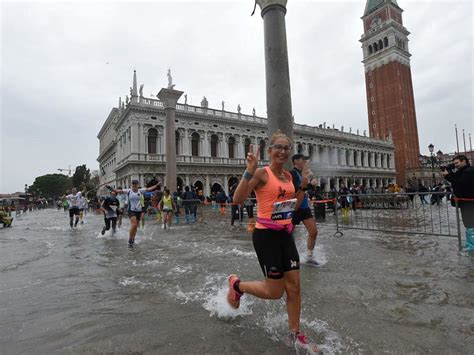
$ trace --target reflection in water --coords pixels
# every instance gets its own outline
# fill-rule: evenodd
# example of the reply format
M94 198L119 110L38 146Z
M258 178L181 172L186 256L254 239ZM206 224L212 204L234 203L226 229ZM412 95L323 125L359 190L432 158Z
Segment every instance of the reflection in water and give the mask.
M114 236L109 232L101 236L102 217L91 214L77 230L69 230L66 213L49 210L30 213L15 221L13 228L0 230L0 344L5 353L93 352L218 353L289 353L283 341L288 332L284 301L266 301L244 296L239 310L230 309L225 299L228 273L235 270L245 279L262 278L249 235L243 228L229 226L230 221L209 209L204 214L205 223L188 226L180 224L165 232L149 221L144 230L139 230L135 247L127 248L128 220ZM473 259L458 253L456 243L451 239L370 233L363 231L347 231L343 238L333 238L333 226L320 224L316 256L323 266L319 268L302 267L302 326L304 331L319 342L324 353L428 352L435 349L445 353L462 353L474 335L472 284L474 277ZM304 228L297 227L295 237L299 250L304 251L306 242Z

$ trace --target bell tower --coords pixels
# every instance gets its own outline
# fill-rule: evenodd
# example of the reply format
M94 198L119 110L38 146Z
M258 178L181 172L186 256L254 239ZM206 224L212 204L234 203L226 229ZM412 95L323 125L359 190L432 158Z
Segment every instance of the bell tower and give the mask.
M365 74L369 129L370 137L382 139L392 138L395 148L395 167L397 175L397 183L404 186L407 180L406 169L418 167L419 163L419 145L415 107L410 64L410 55L408 45L408 38L409 32L403 25L402 10L398 5L396 0L367 0L366 6L363 17L364 33L360 40L362 44Z

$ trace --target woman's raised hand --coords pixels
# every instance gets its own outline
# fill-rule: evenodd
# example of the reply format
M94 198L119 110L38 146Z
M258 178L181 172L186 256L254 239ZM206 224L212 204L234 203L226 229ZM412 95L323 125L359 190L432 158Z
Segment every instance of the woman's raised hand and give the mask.
M246 162L246 168L249 173L254 174L257 169L258 165L258 160L260 152L260 145L259 145L255 154L253 151L254 147L251 143L249 147L249 152L247 153Z

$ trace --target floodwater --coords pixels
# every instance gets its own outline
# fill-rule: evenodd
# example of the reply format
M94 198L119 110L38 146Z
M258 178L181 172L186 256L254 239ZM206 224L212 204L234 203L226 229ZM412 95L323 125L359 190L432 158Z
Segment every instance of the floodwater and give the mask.
M208 207L202 214L202 222L191 226L180 224L165 232L150 218L143 230L139 230L135 247L127 248L129 222L124 220L124 225L115 236L99 234L103 221L99 215L88 214L83 225L74 230L69 229L67 214L62 211L46 210L28 213L14 220L13 227L0 230L0 354L41 353L119 353L200 354L293 354L294 350L286 346L287 323L284 301L266 301L244 296L239 310L232 310L225 301L227 274L238 273L245 280L262 278L249 235L242 226L231 227L228 214L224 218ZM456 239L439 237L419 237L360 231L346 231L341 239L333 237L335 227L321 222L316 255L323 265L319 269L302 265L302 330L318 342L325 354L406 354L438 353L460 354L472 352L474 345L474 258L458 251ZM295 238L302 256L305 243L303 227L297 227Z

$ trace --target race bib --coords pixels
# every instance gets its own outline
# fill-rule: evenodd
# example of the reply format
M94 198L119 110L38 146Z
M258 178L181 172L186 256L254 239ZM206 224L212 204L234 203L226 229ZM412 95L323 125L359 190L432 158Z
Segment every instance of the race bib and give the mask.
M293 199L287 200L279 202L274 203L273 206L273 211L271 217L272 220L283 220L292 219L294 211L296 207L297 199L295 198Z
M117 210L117 206L109 206L111 210L115 212Z

